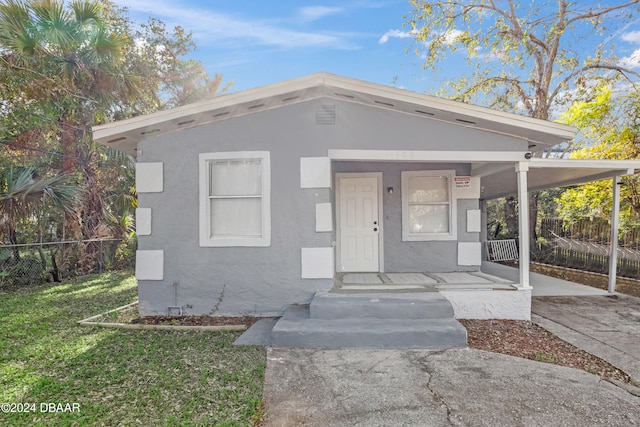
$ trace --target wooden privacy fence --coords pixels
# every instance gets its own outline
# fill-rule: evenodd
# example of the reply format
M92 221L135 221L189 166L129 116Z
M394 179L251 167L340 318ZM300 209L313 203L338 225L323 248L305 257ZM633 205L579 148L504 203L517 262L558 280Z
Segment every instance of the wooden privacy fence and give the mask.
M565 224L562 218L546 218L541 220L539 232L539 236L546 240L550 240L558 238L563 238L586 242L608 245L610 241L610 233L611 227L609 222L604 220L585 220L569 224ZM624 248L640 250L640 229L634 229L626 232L619 236L619 246Z
M607 274L609 266L610 224L605 221L583 221L568 225L564 224L562 219L552 219L542 219L539 236L543 238L538 241L536 248L532 248L532 260L539 262L587 271ZM632 230L619 237L617 257L617 276L640 278L640 230Z

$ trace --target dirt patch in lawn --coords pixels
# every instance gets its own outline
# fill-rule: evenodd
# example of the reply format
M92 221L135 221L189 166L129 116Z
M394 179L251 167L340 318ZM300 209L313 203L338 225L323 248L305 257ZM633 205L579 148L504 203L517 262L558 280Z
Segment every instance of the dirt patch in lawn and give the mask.
M248 328L258 321L258 318L244 317L203 316L148 316L146 317L139 317L131 320L130 324L161 325L190 326L218 326L243 325Z
M519 357L527 359L580 369L597 375L605 379L613 379L629 383L631 379L626 373L600 358L584 351L566 342L539 326L531 322L511 320L460 320L467 330L468 334L468 346L477 349Z
M92 322L135 325L187 326L244 326L249 329L259 318L243 316L239 317L235 316L210 316L206 315L198 316L148 316L140 317L138 314L138 304L134 303L100 315L89 318Z
M597 375L605 379L613 379L629 383L630 378L627 374L609 363L566 342L539 326L531 322L507 320L460 320L468 332L468 347L515 356L584 370ZM531 271L549 276L606 290L608 286L608 276L600 274L536 263L531 263L530 267ZM617 277L615 291L640 298L640 281L632 279Z

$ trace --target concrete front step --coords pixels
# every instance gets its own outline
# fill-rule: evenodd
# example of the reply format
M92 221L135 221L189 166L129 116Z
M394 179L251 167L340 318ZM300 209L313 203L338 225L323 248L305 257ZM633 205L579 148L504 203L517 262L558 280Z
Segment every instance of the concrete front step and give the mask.
M365 348L388 349L441 349L466 347L466 329L454 319L432 319L422 320L412 319L408 320L390 319L339 319L335 320L317 319L288 319L282 318L274 326L271 336L271 345L277 347L328 348Z
M425 319L454 318L454 311L450 302L438 292L429 292L405 294L339 294L324 292L317 292L309 307L311 318L332 320L337 319Z
M319 292L314 297L310 305L292 305L285 312L281 319L276 322L271 333L271 345L279 347L327 348L434 349L459 348L466 347L466 330L454 317L453 309L449 301L437 292L399 295L395 294L341 295Z

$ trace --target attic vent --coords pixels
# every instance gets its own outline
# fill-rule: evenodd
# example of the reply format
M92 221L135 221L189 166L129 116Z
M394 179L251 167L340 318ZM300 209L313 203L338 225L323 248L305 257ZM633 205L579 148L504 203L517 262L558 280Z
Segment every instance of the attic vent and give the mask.
M124 137L118 137L120 138L111 139L113 140L108 140L107 143L113 143L125 140L128 138Z
M413 110L417 113L426 115L431 116L435 116L435 114L433 113L421 110Z
M291 101L299 98L299 96L291 96L286 98L285 98L281 101L286 102Z
M250 110L259 108L264 106L266 104L257 104L255 105L249 106L248 109Z
M390 103L377 100L373 101L377 104L383 105L387 106L392 107L395 105L391 103Z
M316 109L316 125L335 125L337 117L337 105L318 105Z
M195 122L195 119L191 119L193 120L189 120L176 123L179 125L177 126L181 126Z
M160 129L156 129L158 128L154 129L153 129L146 131L141 132L142 135L146 135L158 132L160 132Z
M462 119L456 119L456 121L467 124L471 124L475 125L476 123L476 122L468 120Z
M343 93L335 93L336 96L342 97L350 99L353 99L356 98L352 95L347 94Z
M229 114L229 112L227 111L223 112L222 112L214 114L213 117L221 117Z

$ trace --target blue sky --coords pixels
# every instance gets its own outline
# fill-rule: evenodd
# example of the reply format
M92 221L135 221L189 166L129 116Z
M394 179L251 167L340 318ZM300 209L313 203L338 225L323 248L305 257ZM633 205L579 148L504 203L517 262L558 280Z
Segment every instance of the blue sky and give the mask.
M304 1L282 0L274 1L236 0L115 0L119 4L128 6L132 19L141 23L151 16L158 17L170 26L179 25L192 32L199 49L192 55L204 63L211 74L217 72L223 75L225 81L233 80L232 92L324 71L381 84L392 85L422 93L434 83L437 77L430 71L422 71L420 58L413 52L412 40L403 25L411 7L407 0L382 0ZM620 59L636 67L640 56L640 25L635 24L619 29L614 35ZM464 65L460 53L446 66L441 68L441 72L460 71Z

